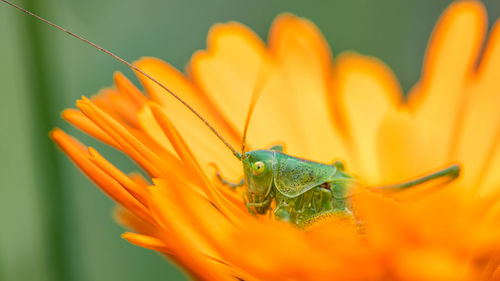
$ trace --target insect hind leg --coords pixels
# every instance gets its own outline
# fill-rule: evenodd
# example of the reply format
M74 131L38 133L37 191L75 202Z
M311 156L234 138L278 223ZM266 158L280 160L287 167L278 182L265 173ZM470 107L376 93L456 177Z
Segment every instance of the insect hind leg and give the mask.
M448 183L456 179L460 174L460 166L458 164L454 164L442 169L423 176L409 181L397 184L382 186L372 187L375 189L383 191L401 191L411 187L417 186L425 183L440 179L442 179L445 181L441 183L443 184Z

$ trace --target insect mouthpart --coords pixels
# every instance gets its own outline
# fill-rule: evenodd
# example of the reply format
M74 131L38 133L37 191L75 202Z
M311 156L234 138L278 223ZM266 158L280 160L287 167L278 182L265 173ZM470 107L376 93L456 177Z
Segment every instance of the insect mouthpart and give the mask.
M244 200L246 204L248 211L253 214L264 214L270 209L270 205L274 196L269 196L269 194L265 195L252 192L246 192L244 196Z

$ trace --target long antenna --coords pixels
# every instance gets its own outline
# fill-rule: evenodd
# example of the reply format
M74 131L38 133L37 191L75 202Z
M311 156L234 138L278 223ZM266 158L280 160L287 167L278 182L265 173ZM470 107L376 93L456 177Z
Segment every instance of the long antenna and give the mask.
M233 155L239 159L241 159L241 154L237 151L217 132L215 128L211 126L207 120L205 119L187 103L172 91L168 88L149 75L130 63L118 56L104 48L82 37L71 32L23 8L6 0L0 0L1 1L25 13L66 33L71 36L80 40L90 45L111 56L134 70L143 75L158 85L170 94L185 106L201 120L228 148L232 151Z
M261 66L256 78L255 86L252 92L249 109L248 110L244 127L242 141L241 154L243 158L245 158L245 154L246 138L248 130L250 120L255 108L257 102L263 91L264 88L269 78L267 74L266 76L264 70L266 65L264 60Z

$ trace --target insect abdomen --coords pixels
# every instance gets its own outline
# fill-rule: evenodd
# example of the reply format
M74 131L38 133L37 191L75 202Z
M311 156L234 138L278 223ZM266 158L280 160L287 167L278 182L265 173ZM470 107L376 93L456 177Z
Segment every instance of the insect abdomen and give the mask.
M299 226L305 225L309 221L314 218L325 214L334 214L334 213L347 215L348 213L345 198L336 198L334 195L336 189L328 183L315 187L297 197L291 198L279 193L276 194L276 207L274 214L277 219L289 221Z

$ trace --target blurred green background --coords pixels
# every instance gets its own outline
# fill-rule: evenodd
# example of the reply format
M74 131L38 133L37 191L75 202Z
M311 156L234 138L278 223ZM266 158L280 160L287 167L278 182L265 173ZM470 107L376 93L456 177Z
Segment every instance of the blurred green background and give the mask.
M115 204L93 186L47 138L48 131L56 126L76 135L87 144L98 148L125 172L133 171L135 166L123 156L82 135L60 119L60 112L65 108L74 106L74 101L82 95L92 95L101 88L111 84L113 71L120 70L132 78L132 73L116 61L94 49L20 13L4 4L0 4L0 160L0 280L80 281L87 280L185 280L184 274L154 252L131 245L119 237L124 230L114 222L111 213ZM418 78L426 45L433 27L440 14L451 1L435 0L401 1L396 0L308 1L165 0L161 1L143 0L12 0L17 3L131 60L146 56L159 57L182 69L195 50L204 48L206 35L213 23L237 20L249 26L265 39L273 17L282 12L291 12L310 19L318 25L331 45L334 56L347 49L380 58L392 68L406 92ZM500 2L496 0L485 1L490 20L500 17Z

